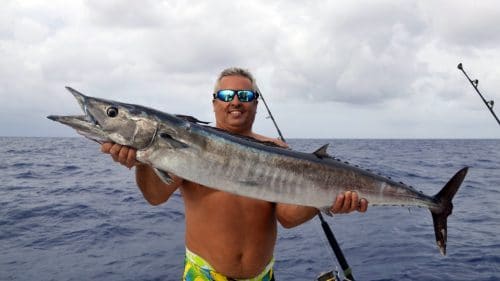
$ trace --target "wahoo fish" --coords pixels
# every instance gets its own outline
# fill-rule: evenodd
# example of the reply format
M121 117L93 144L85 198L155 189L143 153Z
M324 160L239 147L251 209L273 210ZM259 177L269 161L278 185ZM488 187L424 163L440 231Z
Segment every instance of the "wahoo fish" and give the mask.
M447 219L453 209L452 200L466 175L468 168L464 167L455 174L435 196L424 195L412 187L341 161L327 154L327 145L312 153L305 153L275 146L250 138L232 134L207 125L193 117L170 114L142 106L86 96L71 88L65 87L74 95L85 115L73 116L48 116L49 119L68 125L84 136L100 143L110 141L137 149L136 157L138 161L151 165L164 182L171 182L170 173L190 181L212 188L235 194L268 201L315 207L327 213L335 198L339 193L350 190L356 191L361 198L366 198L370 205L394 205L426 207L432 215L437 246L442 254L446 255L447 229Z

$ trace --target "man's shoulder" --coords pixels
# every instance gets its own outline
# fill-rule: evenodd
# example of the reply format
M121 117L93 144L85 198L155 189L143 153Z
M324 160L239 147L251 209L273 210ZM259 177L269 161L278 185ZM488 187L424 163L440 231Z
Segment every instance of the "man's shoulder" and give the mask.
M273 138L269 137L254 133L252 133L252 137L260 141L269 142L271 142L281 147L288 148L288 145L284 142L281 140L277 138Z

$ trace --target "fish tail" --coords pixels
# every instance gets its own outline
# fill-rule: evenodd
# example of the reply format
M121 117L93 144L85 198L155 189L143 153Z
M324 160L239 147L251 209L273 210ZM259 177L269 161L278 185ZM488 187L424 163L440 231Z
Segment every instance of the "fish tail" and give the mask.
M437 245L442 255L446 255L447 229L447 218L452 212L453 207L452 200L458 189L462 183L467 173L468 167L464 167L456 173L440 191L433 197L439 206L431 209L430 210L432 214L433 221Z

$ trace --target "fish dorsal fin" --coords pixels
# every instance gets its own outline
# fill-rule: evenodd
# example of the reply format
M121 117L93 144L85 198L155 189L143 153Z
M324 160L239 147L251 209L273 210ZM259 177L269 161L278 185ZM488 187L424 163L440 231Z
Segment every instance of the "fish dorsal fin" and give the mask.
M177 117L193 123L208 124L211 122L201 121L196 118L192 116L178 114L174 115Z
M320 148L313 152L313 154L319 158L331 158L331 156L327 154L327 149L329 145L330 144L326 144L320 147Z

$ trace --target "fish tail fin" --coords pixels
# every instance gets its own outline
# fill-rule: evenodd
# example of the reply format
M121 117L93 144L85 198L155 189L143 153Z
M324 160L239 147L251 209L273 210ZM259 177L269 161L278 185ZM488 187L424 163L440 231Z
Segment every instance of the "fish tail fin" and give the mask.
M453 207L452 200L458 189L462 183L468 171L468 167L464 167L456 173L440 191L433 197L437 203L438 207L430 209L432 215L436 240L437 245L442 255L446 255L447 229L447 218L452 212Z

